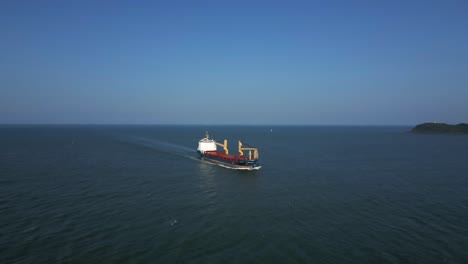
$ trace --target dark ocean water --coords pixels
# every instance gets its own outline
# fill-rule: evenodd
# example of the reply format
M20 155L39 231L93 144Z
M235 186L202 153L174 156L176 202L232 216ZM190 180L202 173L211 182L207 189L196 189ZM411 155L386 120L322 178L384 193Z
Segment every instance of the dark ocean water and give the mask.
M409 127L366 127L156 126L0 126L0 263L48 263L61 262L84 263L119 262L130 263L425 263L468 263L468 137L460 135L415 135L408 133ZM258 171L235 171L198 161L195 153L198 139L204 136L207 129L216 140L229 139L231 152L235 152L237 139L259 147L262 169Z

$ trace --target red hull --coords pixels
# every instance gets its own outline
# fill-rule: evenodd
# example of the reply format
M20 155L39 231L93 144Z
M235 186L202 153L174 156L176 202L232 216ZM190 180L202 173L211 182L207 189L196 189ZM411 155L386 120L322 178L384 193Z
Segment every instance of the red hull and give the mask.
M216 151L205 151L203 154L203 155L220 159L232 162L247 161L247 160L244 156L230 155L226 154L222 152Z

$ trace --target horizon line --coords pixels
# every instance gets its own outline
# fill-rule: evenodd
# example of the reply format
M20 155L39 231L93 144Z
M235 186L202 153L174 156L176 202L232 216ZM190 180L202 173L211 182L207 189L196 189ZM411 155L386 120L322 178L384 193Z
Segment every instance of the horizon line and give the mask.
M190 123L0 123L0 126L274 126L337 126L373 126L377 127L386 126L413 126L416 124L331 124L333 123L327 124L244 124L240 123L224 124L220 124L208 123L204 124ZM422 122L425 123L431 123L429 122Z

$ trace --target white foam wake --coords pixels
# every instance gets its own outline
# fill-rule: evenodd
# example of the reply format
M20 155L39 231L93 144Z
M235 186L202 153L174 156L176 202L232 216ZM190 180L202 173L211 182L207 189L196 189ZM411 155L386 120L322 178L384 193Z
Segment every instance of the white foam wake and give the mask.
M195 150L185 146L176 144L170 142L162 141L157 139L149 138L138 136L128 136L124 137L119 138L126 142L134 143L135 144L163 152L180 156L185 157L191 159L196 159L194 156Z

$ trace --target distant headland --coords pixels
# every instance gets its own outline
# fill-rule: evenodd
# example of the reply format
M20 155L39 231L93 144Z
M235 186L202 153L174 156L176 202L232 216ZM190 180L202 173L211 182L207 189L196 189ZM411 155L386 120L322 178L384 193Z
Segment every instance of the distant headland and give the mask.
M468 134L468 124L464 123L456 124L458 125L452 125L444 123L438 123L434 122L432 123L426 123L420 124L414 127L411 131L412 133L421 134Z

